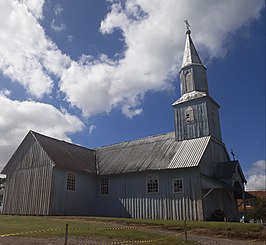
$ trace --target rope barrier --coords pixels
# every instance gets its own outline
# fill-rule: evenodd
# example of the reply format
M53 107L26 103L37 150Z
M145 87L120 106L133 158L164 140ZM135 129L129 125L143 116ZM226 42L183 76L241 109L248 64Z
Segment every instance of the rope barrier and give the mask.
M121 241L111 242L95 243L97 244L93 243L88 243L82 245L110 245L127 244L131 244L148 243L152 243L160 241L167 240L167 239L176 237L179 235L174 235L170 236L167 236L169 237L155 239L143 240L133 240Z
M129 244L130 244L151 243L168 239L172 237L175 237L179 235L174 235L172 236L168 236L164 238L153 239L143 240L135 240L119 241L109 242L95 243L91 243L81 244L84 245L110 245ZM93 228L69 228L69 231L92 230L91 231L118 230L127 230L142 229L146 229L158 227L159 226L144 226L146 227L138 226L128 226L124 227L113 227ZM60 228L56 229L54 228L52 229L44 229L40 230L30 231L21 232L4 234L0 235L0 237L6 237L24 235L29 234L40 233L56 231L63 231L66 229Z
M125 230L142 229L155 228L159 226L151 226L145 227L139 226L127 226L125 227L112 227L94 228L70 228L68 229L73 231L78 230L89 230L96 231L113 230ZM60 229L47 229L41 230L29 231L13 233L5 234L0 235L0 237L14 236L19 235L29 234L34 233L38 233L54 231L60 231L60 230L64 231L66 229L62 228L58 228Z

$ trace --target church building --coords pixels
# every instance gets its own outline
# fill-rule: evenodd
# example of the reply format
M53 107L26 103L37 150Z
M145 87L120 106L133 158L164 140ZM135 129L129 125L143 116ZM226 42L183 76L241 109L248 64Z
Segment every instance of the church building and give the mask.
M188 27L186 34L186 38L184 54L180 75L181 97L172 104L175 117L175 131L168 133L120 143L93 149L86 148L49 137L33 131L29 132L2 171L7 176L3 210L3 214L32 215L89 215L96 216L129 217L141 219L206 220L214 220L218 210L223 213L229 222L239 220L238 214L237 199L244 199L245 194L244 187L246 180L238 161L231 161L222 139L219 115L219 104L209 95L206 68L202 63L191 38L191 32Z

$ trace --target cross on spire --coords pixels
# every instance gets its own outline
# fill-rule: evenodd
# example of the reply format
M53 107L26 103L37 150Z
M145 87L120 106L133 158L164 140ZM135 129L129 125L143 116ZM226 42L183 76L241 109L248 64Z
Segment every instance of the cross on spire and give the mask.
M189 24L187 19L185 19L184 22L185 22L187 31L186 34L190 34L191 33L190 26L191 28L190 24Z
M234 162L235 160L235 154L231 148L231 154L233 158Z

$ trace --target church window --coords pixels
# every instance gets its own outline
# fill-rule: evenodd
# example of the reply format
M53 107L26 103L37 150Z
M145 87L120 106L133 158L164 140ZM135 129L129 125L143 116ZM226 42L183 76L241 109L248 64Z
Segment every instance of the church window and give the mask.
M185 112L186 123L187 122L189 124L194 123L194 115L193 108L192 107L188 107Z
M173 180L173 192L176 193L183 193L183 179L181 178L176 178L174 179Z
M76 185L76 174L72 172L68 172L67 177L67 190L75 191L76 187L75 189Z
M185 83L186 93L193 91L192 75L190 71L186 71L185 74Z
M148 175L146 179L147 187L147 193L158 193L159 191L159 182L158 175Z
M103 195L108 195L109 193L109 179L107 178L102 178L100 181L100 194Z

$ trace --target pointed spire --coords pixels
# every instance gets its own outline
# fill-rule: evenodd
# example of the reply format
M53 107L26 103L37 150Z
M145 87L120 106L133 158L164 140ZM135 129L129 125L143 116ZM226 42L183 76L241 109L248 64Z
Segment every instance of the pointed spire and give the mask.
M190 26L187 20L183 21L185 22L187 30L186 33L186 38L184 54L183 58L182 67L182 68L188 65L193 64L202 64L199 56L194 45L192 40L190 36L191 33Z

